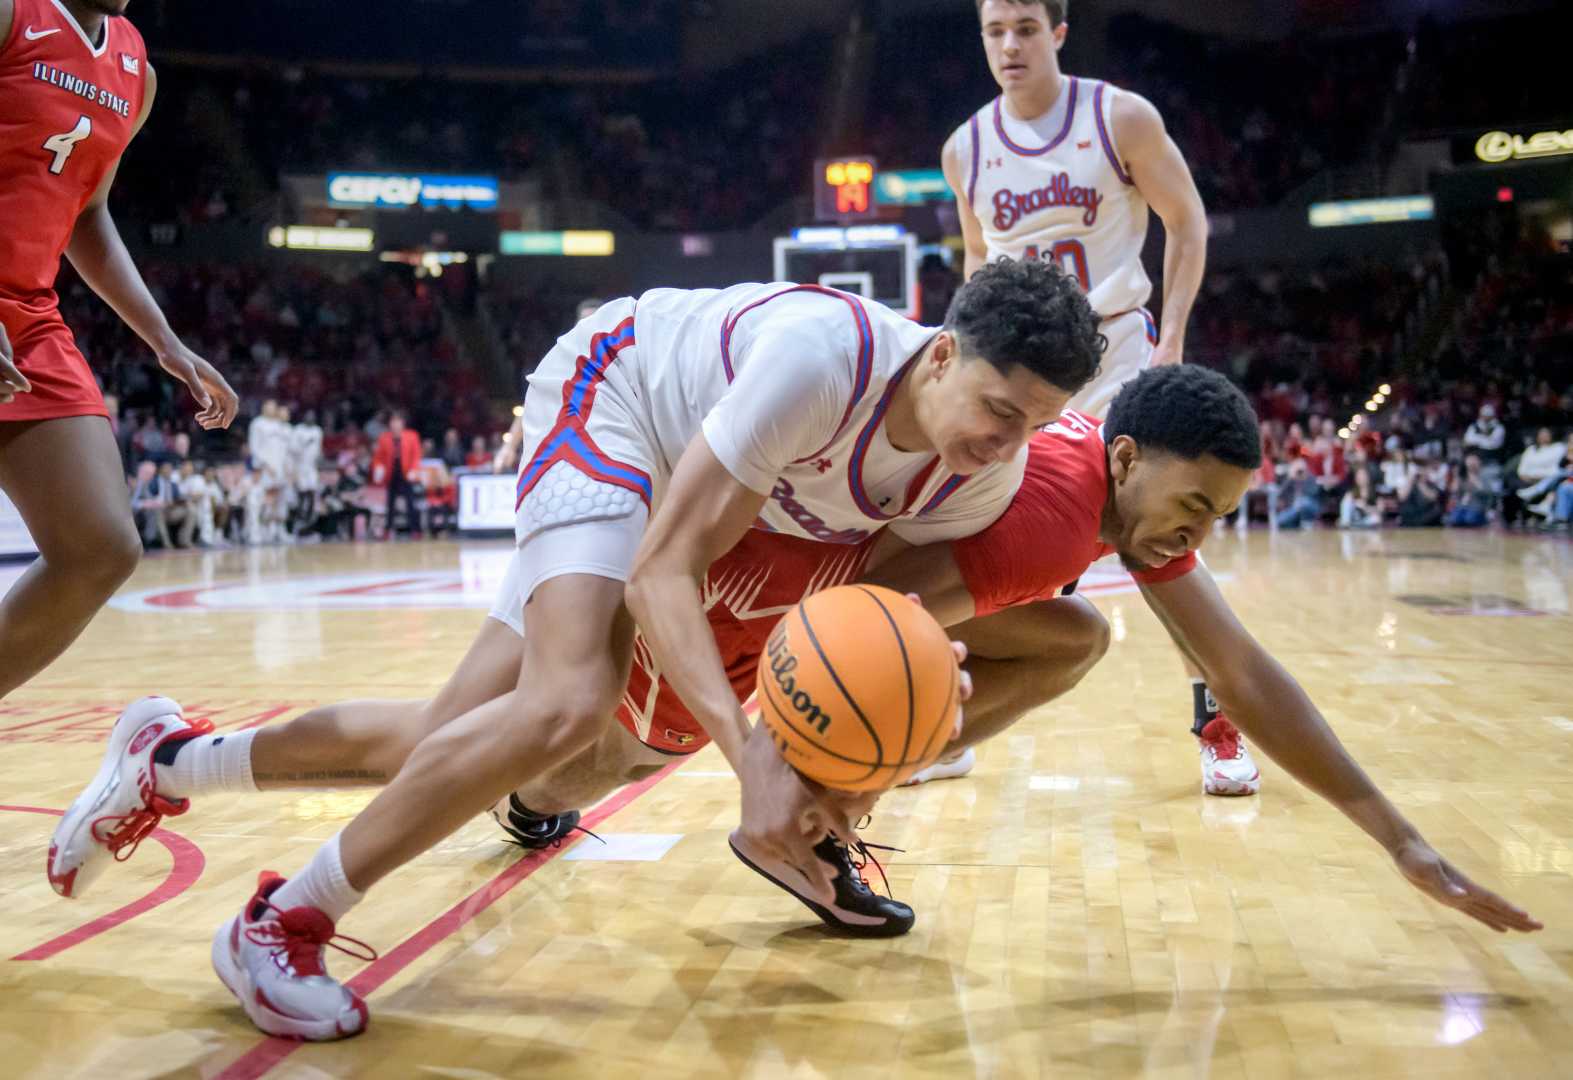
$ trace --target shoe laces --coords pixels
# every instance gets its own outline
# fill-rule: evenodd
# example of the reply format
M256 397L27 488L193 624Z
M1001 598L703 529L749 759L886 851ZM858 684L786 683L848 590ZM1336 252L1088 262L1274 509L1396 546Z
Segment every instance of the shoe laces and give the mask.
M190 808L189 799L171 799L158 794L154 780L155 767L150 763L146 772L139 775L139 793L144 805L123 815L110 815L96 819L91 826L91 834L107 848L116 862L124 862L132 857L142 841L152 834L165 816L179 816ZM188 731L180 733L180 741L211 733L216 729L207 717L193 721L187 721ZM169 740L167 735L159 745Z
M333 922L322 912L314 908L300 907L282 910L260 895L253 900L276 917L247 927L243 934L250 942L268 948L271 956L284 959L294 973L303 977L326 975L323 959L323 947L330 947L355 959L369 962L379 959L379 954L369 944L349 936L336 933Z
M145 805L126 814L108 816L96 819L91 827L93 836L105 846L117 862L124 862L132 857L142 841L154 832L164 816L178 816L186 812L191 803L187 799L172 800L156 793L150 784L143 783L141 790Z
M835 859L854 888L872 892L869 881L863 872L870 863L879 872L886 896L892 894L888 879L878 858L873 854L874 850L903 853L904 849L866 842L858 839L849 844L832 834L828 837L835 852ZM866 816L855 826L861 829L869 823L870 818Z
M1220 760L1236 760L1241 754L1241 739L1240 732L1221 712L1203 728L1200 738L1213 752L1215 757Z
M547 848L560 849L573 832L581 832L595 839L604 845L607 841L579 823L575 823L564 833L545 843L533 845L510 834L505 843L512 844L528 851L539 851ZM509 814L509 825L505 826L505 832L510 827L527 834L537 830L543 836L557 829L561 815L551 815L527 822L522 827L513 823L513 815Z

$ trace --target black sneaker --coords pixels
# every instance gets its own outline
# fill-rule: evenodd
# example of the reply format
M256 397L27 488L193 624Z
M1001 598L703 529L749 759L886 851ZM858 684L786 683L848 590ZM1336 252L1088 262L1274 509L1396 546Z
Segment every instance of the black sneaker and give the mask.
M851 936L866 937L893 937L907 934L915 923L915 914L910 906L875 892L863 877L861 869L871 857L866 844L859 842L855 851L832 835L827 837L814 848L815 854L837 871L833 883L835 894L833 905L826 906L797 889L789 882L801 876L796 870L782 866L779 875L763 868L744 855L729 838L729 846L741 862L803 903L828 926Z
M542 815L529 810L518 799L516 795L509 795L506 814L500 813L497 805L491 809L492 816L509 837L509 842L528 850L536 851L555 846L560 847L565 837L579 827L580 815L579 811L569 811L558 814Z

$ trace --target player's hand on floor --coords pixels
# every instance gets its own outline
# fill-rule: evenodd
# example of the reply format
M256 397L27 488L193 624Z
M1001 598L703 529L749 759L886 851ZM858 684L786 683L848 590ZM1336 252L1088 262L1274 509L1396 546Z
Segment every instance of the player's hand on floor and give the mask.
M1530 932L1542 929L1543 924L1507 900L1475 883L1450 864L1425 841L1417 839L1406 843L1394 856L1400 870L1410 883L1440 903L1455 909L1500 932L1511 930Z
M177 343L174 349L158 356L160 364L166 372L185 383L200 406L196 419L203 429L228 429L238 411L238 397L222 375L209 363L184 345Z
M4 327L0 324L0 404L8 404L17 394L30 392L31 388L30 383L14 364L14 354Z
M735 836L749 854L785 862L799 871L812 895L823 902L833 902L832 867L819 858L812 850L830 831L850 842L857 818L849 816L858 808L841 805L791 767L780 754L766 725L758 724L745 743L740 779L742 791L742 820Z

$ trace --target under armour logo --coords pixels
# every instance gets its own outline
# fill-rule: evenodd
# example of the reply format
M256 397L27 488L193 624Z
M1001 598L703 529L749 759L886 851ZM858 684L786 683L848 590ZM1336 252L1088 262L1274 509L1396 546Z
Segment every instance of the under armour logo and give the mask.
M997 167L1003 167L1004 161L1003 156L987 159L985 162L985 167L991 169Z
M833 466L833 460L826 458L821 458L814 462L815 469L821 474L828 472Z
M879 501L879 505L881 509L888 505L891 501L891 497L887 496Z
M1087 140L1079 140L1077 143L1077 148L1081 150L1091 149L1092 143L1090 139Z

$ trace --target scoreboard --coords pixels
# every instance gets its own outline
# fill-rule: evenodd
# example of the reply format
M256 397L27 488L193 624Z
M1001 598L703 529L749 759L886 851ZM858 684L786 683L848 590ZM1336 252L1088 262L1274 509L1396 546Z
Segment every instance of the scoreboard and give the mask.
M874 196L877 163L872 157L821 159L816 162L814 189L816 219L848 222L872 219L878 214Z

